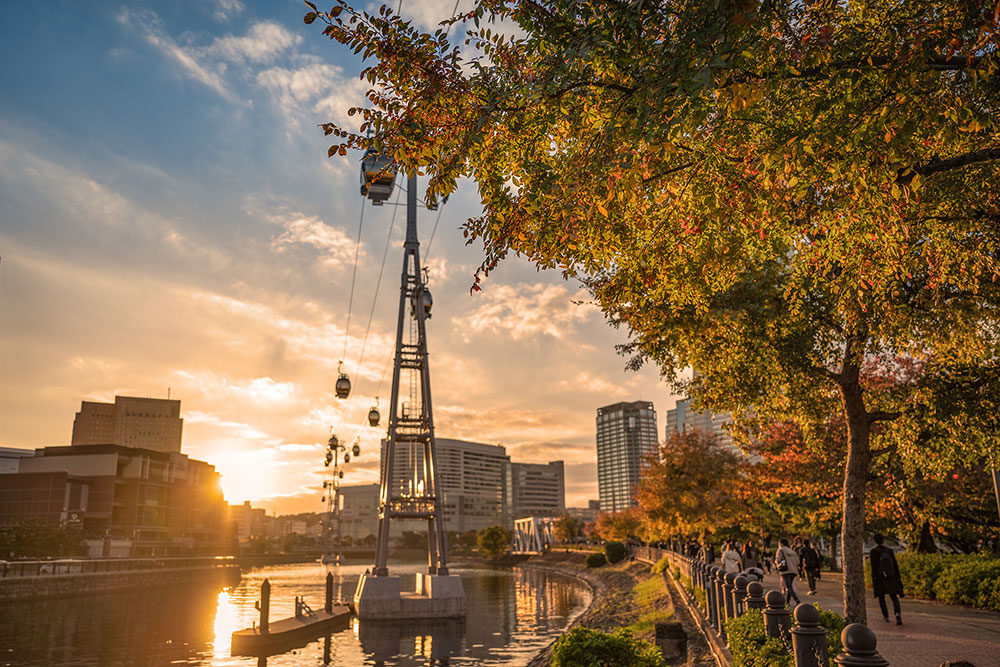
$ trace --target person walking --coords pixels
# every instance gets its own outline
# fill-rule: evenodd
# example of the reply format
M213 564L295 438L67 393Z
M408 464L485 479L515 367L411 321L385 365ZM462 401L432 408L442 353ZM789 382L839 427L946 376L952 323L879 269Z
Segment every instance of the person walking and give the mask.
M744 545L741 556L742 562L742 570L745 572L754 569L761 569L756 549L753 546L753 542L749 541Z
M761 561L767 575L770 575L771 570L772 556L770 549L767 543L763 543L761 550Z
M739 573L741 570L742 558L732 542L727 542L722 557L722 561L723 569L728 573Z
M902 625L899 597L904 595L900 572L893 551L883 544L884 538L880 533L876 533L872 536L876 545L870 552L869 556L871 568L871 576L874 595L878 599L884 622L889 622L888 612L885 598L887 594L892 601L896 625Z
M820 556L816 549L812 546L809 540L805 538L801 554L802 568L805 573L809 589L808 595L812 596L816 595L816 582L820 578L821 560Z
M783 538L779 542L779 547L776 552L774 561L775 567L781 578L782 584L782 589L785 594L787 601L795 600L796 604L802 603L794 589L794 582L799 569L799 557L791 547L790 549L788 540Z
M803 538L800 536L796 536L791 543L791 548L799 558L798 574L800 579L805 580L805 574L803 568L803 560L802 555L804 546L803 543Z

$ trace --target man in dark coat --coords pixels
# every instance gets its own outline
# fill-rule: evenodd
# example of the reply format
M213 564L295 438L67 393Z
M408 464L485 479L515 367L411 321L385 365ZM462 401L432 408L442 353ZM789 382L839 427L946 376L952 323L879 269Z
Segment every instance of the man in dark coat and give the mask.
M887 547L883 545L884 538L881 534L877 533L872 536L876 545L870 552L871 576L874 595L878 599L883 616L883 621L889 622L888 613L885 596L889 596L892 602L897 625L902 625L899 598L904 595L901 577L893 551Z

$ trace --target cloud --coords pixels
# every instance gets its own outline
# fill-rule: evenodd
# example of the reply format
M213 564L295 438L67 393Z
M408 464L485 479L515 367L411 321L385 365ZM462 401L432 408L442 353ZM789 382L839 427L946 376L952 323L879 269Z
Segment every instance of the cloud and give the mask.
M216 9L213 16L217 21L226 21L240 14L245 10L245 6L241 0L215 0Z
M310 124L331 121L346 125L351 121L347 111L352 107L364 105L368 86L359 79L347 78L340 67L320 62L313 62L297 68L273 67L260 72L256 76L256 83L270 94L272 101L283 113L290 124L297 125L304 121Z
M292 245L308 245L324 252L321 262L324 266L334 269L343 268L353 263L356 251L361 262L367 256L363 248L358 249L356 240L351 238L341 229L327 225L317 217L293 213L285 216L271 218L281 224L285 231L272 242L272 247L280 252Z
M213 90L225 99L235 103L243 102L225 85L219 71L213 71L198 61L196 52L180 46L164 29L162 20L153 11L131 11L125 8L118 16L119 23L137 28L142 34L146 41L176 63L190 77Z
M586 371L581 371L569 380L561 380L558 385L567 391L574 392L584 391L607 396L625 396L632 394L632 387L635 383L634 380L619 384L612 383L600 377L597 377Z
M203 52L207 55L220 58L236 63L252 62L257 63L271 62L279 55L302 42L302 36L292 33L279 24L272 22L262 22L252 25L245 36L239 37L228 34L218 38Z
M455 330L462 332L467 342L472 337L468 334L485 332L503 334L516 341L527 337L544 336L561 339L573 331L575 325L586 320L598 311L595 306L573 304L574 297L563 285L523 284L516 286L491 286L480 295L486 302L455 320Z

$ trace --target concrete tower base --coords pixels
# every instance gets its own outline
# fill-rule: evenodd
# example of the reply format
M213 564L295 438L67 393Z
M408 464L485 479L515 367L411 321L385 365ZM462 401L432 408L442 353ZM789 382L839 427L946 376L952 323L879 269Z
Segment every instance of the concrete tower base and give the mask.
M358 619L400 620L407 619L457 618L466 616L466 600L460 576L452 575L434 575L417 573L415 592L401 592L399 576L378 576L364 574L359 580L354 598L355 611Z

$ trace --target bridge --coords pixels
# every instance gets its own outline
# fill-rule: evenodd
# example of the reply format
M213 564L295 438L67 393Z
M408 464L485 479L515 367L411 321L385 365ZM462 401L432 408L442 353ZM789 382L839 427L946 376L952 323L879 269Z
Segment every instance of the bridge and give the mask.
M514 523L512 554L534 554L541 553L555 542L553 531L555 519L551 517L528 517L520 519L516 519Z

